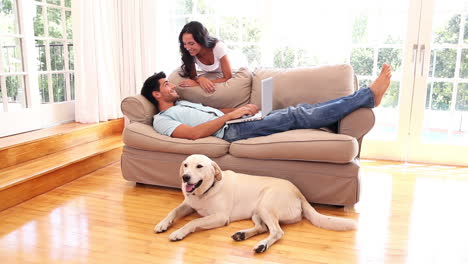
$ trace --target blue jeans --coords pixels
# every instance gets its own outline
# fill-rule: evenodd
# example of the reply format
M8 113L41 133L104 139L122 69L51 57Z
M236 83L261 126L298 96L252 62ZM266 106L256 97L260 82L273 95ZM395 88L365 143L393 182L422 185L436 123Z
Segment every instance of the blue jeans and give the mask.
M329 126L334 124L352 112L359 108L373 108L375 104L373 94L369 88L363 87L351 95L316 104L308 104L304 103L298 105L272 111L268 116L261 120L257 121L239 123L231 124L225 129L223 139L230 142L256 137L270 135L276 133L297 129L315 129Z

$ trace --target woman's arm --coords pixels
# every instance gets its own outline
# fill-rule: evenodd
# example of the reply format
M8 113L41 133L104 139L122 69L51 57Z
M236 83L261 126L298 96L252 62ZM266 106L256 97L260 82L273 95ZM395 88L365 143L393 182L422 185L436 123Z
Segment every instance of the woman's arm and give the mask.
M208 78L202 76L196 79L197 83L206 91L210 93L215 91L214 86L215 83L222 83L232 78L232 72L229 60L227 54L220 59L220 63L223 74L223 78L213 79L214 80L206 79Z
M214 83L218 83L225 82L230 79L232 78L232 71L230 63L227 54L220 59L221 68L223 73L223 78L222 78L211 80Z
M194 69L191 75L191 79L187 80L185 80L179 83L179 86L184 87L190 87L199 85L200 86L207 92L211 93L215 91L214 87L214 83L222 83L232 78L232 71L229 60L227 54L220 59L221 68L223 73L223 78L220 78L212 80L206 78L206 77L202 76L197 78L196 76L196 72ZM195 69L195 67L191 68Z

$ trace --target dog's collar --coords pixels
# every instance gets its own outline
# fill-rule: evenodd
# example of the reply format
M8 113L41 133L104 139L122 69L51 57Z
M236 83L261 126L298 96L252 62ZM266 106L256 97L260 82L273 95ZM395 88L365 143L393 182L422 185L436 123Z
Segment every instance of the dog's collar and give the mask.
M210 190L214 187L216 180L214 180L213 183L202 195L204 195Z

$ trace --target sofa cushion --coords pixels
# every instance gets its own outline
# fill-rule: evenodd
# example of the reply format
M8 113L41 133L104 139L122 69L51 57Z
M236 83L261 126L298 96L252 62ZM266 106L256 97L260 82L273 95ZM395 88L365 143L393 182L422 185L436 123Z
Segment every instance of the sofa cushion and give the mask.
M153 121L153 117L157 112L157 108L142 95L136 95L134 96L126 97L121 103L121 109L124 115L129 119L131 123L136 122L143 123L148 125L152 125Z
M196 140L192 140L173 138L157 133L152 126L136 122L134 122L125 127L123 134L123 140L126 145L133 148L142 150L184 154L190 155L191 154L203 154L213 158L225 155L228 151L229 147L229 143L221 139L214 137L209 137Z
M351 66L347 64L342 64L338 65L329 65L304 68L284 69L258 68L253 72L252 83L252 93L250 102L259 106L261 105L261 80L265 79L269 77L273 77L274 86L273 105L273 109L278 109L296 105L299 103L317 103L344 96L351 94L357 89L353 70Z
M268 160L270 159L283 160L296 160L322 162L337 163L347 163L352 161L358 154L358 143L356 139L350 136L326 132L321 130L309 129L300 129L274 134L267 136L236 141L231 144L229 151L233 156L241 158L248 158Z
M251 83L252 79L251 72L246 68L241 68L238 72L234 73L232 78L223 83L216 83L215 86L216 91L212 93L205 92L200 86L192 87L182 87L178 86L179 82L186 79L180 76L177 69L168 76L168 81L176 85L177 87L177 91L183 100L184 99L193 102L217 108L234 108L245 104L249 102L251 91ZM220 78L223 73L209 73L204 75L209 79Z

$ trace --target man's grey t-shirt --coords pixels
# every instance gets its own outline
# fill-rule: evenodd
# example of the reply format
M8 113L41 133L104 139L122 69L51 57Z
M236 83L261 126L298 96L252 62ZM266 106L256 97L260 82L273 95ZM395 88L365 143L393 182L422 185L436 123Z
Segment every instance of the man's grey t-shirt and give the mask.
M225 114L217 109L200 104L182 100L175 102L175 105L164 111L160 112L154 116L153 126L157 132L164 135L171 136L174 131L179 125L184 124L192 127L215 119ZM222 139L224 135L224 130L227 126L226 124L225 126L212 135Z

